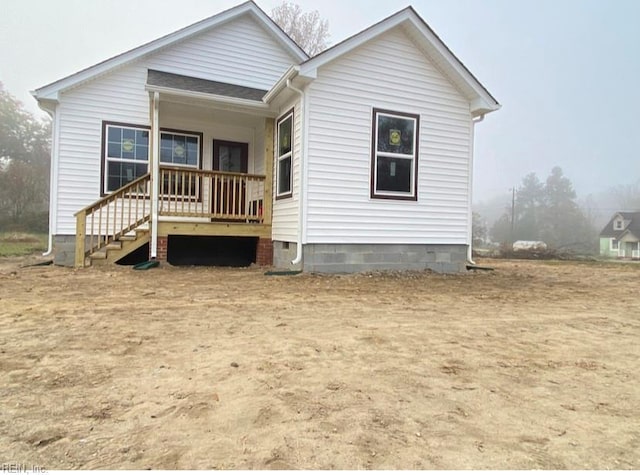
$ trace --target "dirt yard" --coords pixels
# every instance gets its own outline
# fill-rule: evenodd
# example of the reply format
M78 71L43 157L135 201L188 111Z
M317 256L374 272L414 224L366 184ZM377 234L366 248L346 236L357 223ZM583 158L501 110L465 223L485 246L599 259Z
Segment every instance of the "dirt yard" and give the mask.
M173 268L166 266L141 273L127 268L73 270L54 267L19 267L23 261L3 259L0 264L0 462L63 469L640 469L640 265L481 261L496 271L447 276L424 273L330 276L308 275L269 277L257 269Z

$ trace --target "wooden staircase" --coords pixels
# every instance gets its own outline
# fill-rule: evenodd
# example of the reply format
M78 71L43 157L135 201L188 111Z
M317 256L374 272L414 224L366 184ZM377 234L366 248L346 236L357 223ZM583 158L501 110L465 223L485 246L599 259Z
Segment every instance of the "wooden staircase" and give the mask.
M97 266L113 264L125 257L132 252L138 249L150 241L150 234L148 229L136 229L134 233L121 236L85 258L85 266L93 265Z
M75 267L84 267L96 264L112 264L139 248L150 241L150 232L147 224L150 220L150 173L133 181L76 213L76 242Z

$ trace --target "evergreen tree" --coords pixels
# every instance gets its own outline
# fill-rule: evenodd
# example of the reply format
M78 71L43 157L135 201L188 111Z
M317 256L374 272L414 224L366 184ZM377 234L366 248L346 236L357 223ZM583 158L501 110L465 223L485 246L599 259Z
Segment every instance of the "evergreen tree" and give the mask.
M597 242L597 231L594 227L592 217L585 215L576 201L576 193L570 180L563 173L561 167L554 167L545 182L541 182L533 172L523 178L521 186L517 191L512 224L512 213L511 206L507 206L505 212L493 225L490 233L492 240L502 243L509 243L516 240L542 240L552 249L590 252L595 249Z
M539 220L540 209L544 194L544 187L538 178L535 173L530 173L523 178L521 186L517 189L516 202L516 220L514 228L514 240L527 240L531 241L540 239Z

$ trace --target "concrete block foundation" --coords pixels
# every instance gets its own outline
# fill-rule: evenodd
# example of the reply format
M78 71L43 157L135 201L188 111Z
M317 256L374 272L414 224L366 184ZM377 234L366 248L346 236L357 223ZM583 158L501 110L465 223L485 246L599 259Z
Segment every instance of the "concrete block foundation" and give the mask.
M53 238L53 244L54 264L57 265L72 267L75 265L75 249L76 235L55 235Z
M304 271L309 272L332 273L348 273L368 271L397 270L422 270L429 269L439 273L457 273L466 271L467 255L467 245L405 244L308 244L303 247Z
M292 266L291 262L295 259L297 250L296 243L292 242L273 241L273 267L281 269L286 269L301 270L303 265Z

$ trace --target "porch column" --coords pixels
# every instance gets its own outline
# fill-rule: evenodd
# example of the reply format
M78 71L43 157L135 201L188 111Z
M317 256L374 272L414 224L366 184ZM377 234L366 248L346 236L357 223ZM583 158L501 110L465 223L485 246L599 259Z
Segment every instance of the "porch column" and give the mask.
M274 153L274 127L275 119L271 118L265 118L265 150L264 152L265 168L264 201L263 208L263 224L272 225L273 194L273 181L274 173L273 169Z
M151 131L150 169L151 175L150 184L151 188L150 193L150 202L151 215L150 224L151 228L150 251L150 259L156 259L158 256L158 217L159 181L159 145L160 141L159 128L159 92L153 92L150 99Z

